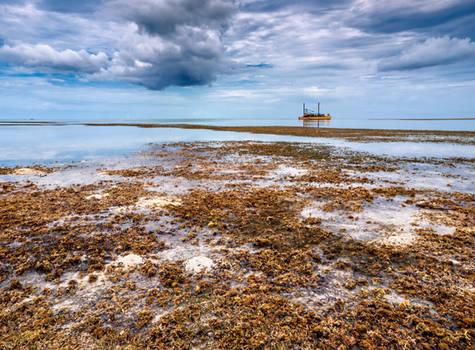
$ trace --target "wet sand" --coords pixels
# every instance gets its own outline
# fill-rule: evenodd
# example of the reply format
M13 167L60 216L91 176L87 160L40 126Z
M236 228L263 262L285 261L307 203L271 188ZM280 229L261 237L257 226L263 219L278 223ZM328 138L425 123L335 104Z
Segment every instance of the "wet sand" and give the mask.
M342 349L466 349L473 346L475 319L474 267L475 207L473 159L382 157L319 144L244 141L240 142L203 142L150 145L146 150L117 160L49 167L0 168L0 349L34 348L203 349L211 348ZM435 133L429 137L471 138L473 133ZM339 136L361 138L361 132L349 130ZM376 131L363 137L386 137ZM241 128L247 132L262 132L260 128ZM280 128L283 135L295 128ZM297 128L309 133L318 131Z

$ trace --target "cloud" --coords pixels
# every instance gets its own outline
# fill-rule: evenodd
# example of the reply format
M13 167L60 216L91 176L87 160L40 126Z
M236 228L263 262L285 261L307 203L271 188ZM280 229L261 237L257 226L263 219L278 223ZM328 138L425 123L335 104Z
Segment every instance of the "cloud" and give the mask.
M143 86L153 90L161 90L170 86L182 86L209 85L217 79L218 74L230 73L232 62L226 55L222 38L236 10L234 0L177 0L172 2L165 0L137 0L133 2L122 0L76 2L52 0L37 0L34 7L28 7L28 20L32 23L37 23L36 19L48 16L68 18L73 21L75 14L82 20L74 22L81 24L80 30L87 35L84 39L79 37L86 45L74 43L55 43L53 47L59 47L66 50L56 51L48 43L35 45L25 44L4 47L0 54L0 60L14 65L32 67L37 71L60 72L71 72L87 75L92 79L124 81ZM110 27L120 31L115 34L116 40L107 43L108 58L102 46L93 50L99 54L92 54L80 49L94 43L90 38L103 32L110 38ZM65 32L61 35L76 35L78 26L66 27L58 21L53 32ZM88 23L83 12L95 10L95 14L90 16L90 26L95 26L94 32L90 33L82 26ZM17 21L24 16L22 10L10 7L11 19ZM48 33L45 39L56 38L54 33ZM40 38L32 37L31 42L38 42ZM30 29L25 27L24 32L29 33ZM17 38L20 43L28 41Z
M178 0L174 1L162 0L137 0L132 2L128 0L114 0L108 3L108 7L110 8L120 16L132 22L136 23L139 29L153 35L167 36L177 33L180 28L186 27L206 29L221 30L225 29L232 14L235 12L236 8L232 0Z
M7 62L11 67L30 67L26 71L37 73L69 72L85 77L88 82L101 81L126 82L155 90L161 90L171 86L185 86L214 85L213 89L223 89L226 85L238 90L244 85L256 90L286 88L281 95L286 99L293 94L305 95L301 87L320 86L322 95L362 93L370 86L411 84L422 79L433 80L432 71L418 70L406 75L405 70L463 61L471 51L474 39L449 39L471 37L467 32L474 30L475 3L464 0L402 0L398 1L380 0L159 0L0 0L0 37L5 39L6 46L0 50L0 63ZM467 65L454 65L440 70L449 79L467 79ZM341 86L349 87L343 92L336 88ZM377 71L393 71L382 75ZM193 92L201 89L186 89Z
M45 10L50 11L70 13L79 13L92 12L100 8L105 1L105 0L49 0L39 0L37 3L37 7Z
M445 35L444 37L430 38L421 43L414 44L405 49L398 55L387 59L380 62L378 68L381 71L406 70L412 70L427 67L443 65L454 63L471 58L475 58L475 43L466 38L465 39L451 38Z
M136 32L128 35L121 44L121 48L113 56L110 67L97 76L103 79L116 79L144 86L153 90L160 90L170 86L182 86L205 85L215 81L218 73L226 71L227 67L226 60L223 56L222 44L219 36L213 31L189 28L185 31L179 30L174 39L179 38L179 41L149 35Z
M315 12L321 12L328 11L332 9L336 8L344 4L348 4L353 0L320 0L317 2L314 0L296 0L292 1L284 0L240 0L240 8L245 11L256 12L267 12L276 11L280 10L284 8L294 7L298 7L305 10Z
M391 33L412 30L423 30L466 17L475 13L475 2L463 0L420 0L416 2L411 0L400 0L396 1L386 0L357 0L349 10L348 24L370 32Z
M107 4L109 11L116 16L134 24L137 30L127 35L125 40L120 43L118 52L114 56L111 67L101 77L111 77L144 86L150 89L160 90L170 86L182 86L205 85L209 84L216 80L218 74L229 72L230 60L225 57L225 50L222 40L222 36L228 25L235 10L234 2L230 0L179 0L172 2L164 0L140 0L132 2L123 0L113 0Z
M98 72L108 64L108 58L106 54L102 52L95 54L86 52L85 50L74 51L69 49L58 51L48 45L40 44L32 45L30 44L20 43L16 45L4 45L0 47L0 60L16 66L32 67L41 72L49 72L51 71L58 72L92 74Z

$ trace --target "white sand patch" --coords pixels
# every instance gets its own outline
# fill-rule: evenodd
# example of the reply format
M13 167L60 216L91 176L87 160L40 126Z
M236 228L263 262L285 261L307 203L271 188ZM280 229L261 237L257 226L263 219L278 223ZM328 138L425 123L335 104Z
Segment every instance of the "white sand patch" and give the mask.
M154 317L151 322L152 324L157 322L164 316L169 313L169 311L165 311L163 312L157 313Z
M406 302L409 302L405 297L400 295L393 292L392 292L389 294L384 295L384 297L386 300L394 305L398 305L402 304Z
M14 175L43 175L47 173L45 172L37 169L27 168L19 168L14 171Z
M137 207L156 208L163 208L169 205L180 205L181 201L177 198L166 196L156 196L158 197L148 198L140 198L136 204Z
M414 242L416 238L415 234L411 232L406 232L402 230L403 231L399 231L399 233L391 235L378 239L375 240L375 242L382 244L402 246L408 245Z
M393 291L392 291L388 294L384 295L384 297L387 301L395 306L408 306L413 305L429 307L434 311L432 308L433 304L429 301L417 298L414 298L408 299L403 296L398 294Z
M182 310L183 308L183 306L177 306L179 307L175 307L167 309L161 312L157 312L151 322L153 324L159 321L164 316L168 314L172 311Z
M125 206L121 207L114 207L110 208L110 211L113 213L123 213L129 211L133 209L133 207L128 206Z
M457 191L467 193L473 193L475 173L472 166L468 166L464 164L456 164L454 168L440 165L428 164L424 164L408 165L403 168L393 172L382 171L372 172L366 172L362 173L357 171L352 172L356 176L365 176L375 181L374 185L381 186L385 186L385 183L390 183L394 182L407 185L412 188L425 189L443 191ZM365 183L365 187L373 187L370 185Z
M58 312L62 310L78 311L87 303L93 302L101 298L105 290L111 286L112 284L107 278L103 272L96 272L92 274L97 276L97 280L93 282L89 282L89 275L85 273L82 277L79 272L68 272L61 277L62 281L59 285L52 288L53 292L58 287L65 288L71 280L75 280L77 283L76 293L74 295L57 302L51 307L54 312Z
M417 238L416 230L421 229L432 229L436 234L443 235L452 235L455 231L455 227L430 222L422 217L423 210L413 206L407 205L403 206L404 197L396 197L392 200L378 199L372 204L365 207L362 213L342 213L339 211L327 212L320 209L320 203L315 203L315 205L303 209L301 214L303 218L321 218L323 227L325 226L334 232L343 233L355 239L383 244L402 246L412 244Z
M110 210L115 213L121 213L129 211L141 210L160 209L165 209L169 205L181 205L181 200L175 197L165 196L157 196L152 198L148 197L139 198L139 199L135 205L131 206L119 207L114 207Z
M347 301L360 290L359 286L352 290L345 288L344 287L345 282L355 279L355 277L351 271L332 268L326 264L318 264L317 266L318 274L323 277L323 281L319 284L317 288L305 288L297 289L296 293L292 293L292 301L293 301L311 308L316 307L322 308L324 310L329 308L338 300ZM339 259L340 262L348 261L345 259Z
M86 197L87 200L96 199L101 199L109 196L109 193L103 193L105 194L98 193L97 194L93 194Z
M206 270L210 271L214 267L214 263L211 259L204 256L197 256L187 260L185 263L185 268L186 272L191 273L198 273L204 271L202 270Z
M289 165L281 164L275 170L271 172L271 176L276 177L284 177L291 176L291 177L304 175L308 173L308 170L306 169L297 168Z
M456 227L454 226L449 226L442 223L438 223L428 218L421 218L423 219L417 221L417 227L421 229L424 229L431 230L436 234L441 236L448 235L452 235L455 233Z
M449 227L444 225L440 225L435 231L437 234L442 235L453 235L455 232L456 228L454 227Z
M173 247L161 252L156 254L162 259L170 261L175 261L183 259L187 259L192 257L196 254L202 253L201 248L182 244L177 242ZM211 251L211 249L208 250Z
M118 257L113 263L114 264L123 264L124 267L128 269L129 268L143 263L143 259L141 256L134 254L129 254L127 255Z
M51 289L53 296L58 289L59 288L66 288L71 280L75 280L77 284L76 294L56 298L51 308L55 313L66 309L76 312L86 305L95 302L102 297L104 293L112 284L111 282L107 280L104 272L96 272L93 274L97 276L97 280L91 283L89 281L89 275L87 274L82 275L78 272L66 272L61 277L61 283L58 284L54 282L44 280L44 275L41 275L36 272L31 272L18 277L23 286L31 286L36 287L40 291L46 288ZM22 301L23 302L28 302L32 300L29 298ZM1 286L4 288L5 281Z
M55 287L54 283L49 281L45 281L44 276L35 271L25 273L19 276L16 276L16 279L24 286L32 286L37 288L40 290L47 288L53 289ZM11 281L8 279L0 283L0 288L7 288Z
M77 300L73 299L65 299L56 303L50 308L54 311L52 312L57 312L66 310L70 310L74 312L78 311L80 308L80 304L78 304Z
M414 226L410 223L421 222L417 217L420 209L410 206L402 207L402 199L395 199L392 201L381 199L370 205L364 208L363 212L357 213L342 214L340 211L326 212L320 209L318 205L310 207L304 208L301 215L305 218L314 217L322 219L322 225L335 232L339 232L347 235L354 239L392 245L407 245L413 243L416 238L415 229L421 226Z

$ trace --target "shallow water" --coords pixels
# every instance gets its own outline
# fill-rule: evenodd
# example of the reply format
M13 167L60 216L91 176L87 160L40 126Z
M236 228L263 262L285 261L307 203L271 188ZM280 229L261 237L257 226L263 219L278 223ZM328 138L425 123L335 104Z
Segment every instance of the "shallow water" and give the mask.
M71 125L64 126L6 126L0 127L0 165L25 165L33 163L66 162L87 160L109 156L120 155L144 149L147 144L154 143L235 140L251 140L274 141L282 140L282 137L271 135L260 136L249 134L203 130L190 130L171 128L104 127L95 127Z
M208 130L198 130L171 128L141 128L124 126L94 127L78 125L51 126L0 126L0 166L29 165L35 163L45 164L64 163L117 156L145 149L149 143L159 143L205 141L238 141L247 140L271 142L277 141L318 143L348 148L352 150L382 155L405 157L456 157L475 158L475 146L467 145L439 143L395 142L390 143L372 142L368 143L350 142L339 139L304 137L281 135L259 134L228 132Z
M385 156L406 157L410 158L414 157L418 158L423 157L448 158L456 157L469 158L475 158L475 146L450 143L418 142L352 142L336 139L326 140L321 138L321 142L330 144L334 146L346 147L354 151L362 152L366 152L378 155Z
M231 126L300 126L304 123L298 120L297 116L300 112L296 111L295 115L285 116L265 116L259 115L253 118L249 117L240 119L220 118L205 118L201 117L179 118L117 118L113 117L73 119L57 118L41 119L41 121L70 124L75 124L87 122L100 122L108 123L112 122L127 123L172 124L193 124L208 125ZM475 131L475 118L445 120L436 118L432 119L417 119L399 118L386 118L382 117L370 118L346 117L335 115L331 121L319 122L324 126L328 126L334 128L353 128L376 129L430 130L463 131ZM21 121L27 121L38 122L35 120L27 120L20 118L0 117L0 124L12 121L16 122Z
M415 130L435 130L458 131L475 131L475 120L465 120L461 119L457 120L412 120L390 119L369 119L347 118L342 118L334 117L326 126L334 128L352 128L375 129L392 129ZM283 126L301 126L302 122L294 118L261 119L261 118L237 120L197 120L187 120L186 123L195 124L200 124L221 125L226 126L230 125L235 126L272 126L276 125ZM172 120L167 123L178 123ZM165 123L159 120L158 122Z

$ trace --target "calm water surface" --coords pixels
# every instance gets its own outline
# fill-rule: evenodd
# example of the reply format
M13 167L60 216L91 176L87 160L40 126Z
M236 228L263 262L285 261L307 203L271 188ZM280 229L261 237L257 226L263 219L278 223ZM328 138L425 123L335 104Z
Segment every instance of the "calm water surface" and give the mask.
M469 120L432 120L428 119L424 120L379 119L343 118L335 117L330 121L329 127L338 128L390 129L421 130L473 131L475 131L475 119ZM242 119L224 119L202 118L171 118L149 119L132 118L126 119L97 119L71 120L67 118L59 118L47 120L42 119L42 121L63 122L67 124L75 124L87 122L103 122L108 123L112 122L129 123L146 123L169 124L183 123L188 124L216 125L225 126L301 126L302 122L297 119L297 115L291 117L271 118L261 117ZM8 120L16 120L5 117L0 117L0 124Z
M349 142L339 139L298 137L294 136L226 132L207 130L192 130L172 128L103 127L91 127L79 125L65 125L63 126L0 126L0 166L7 166L26 165L39 163L48 164L56 162L65 163L121 155L145 149L149 143L159 143L205 141L237 141L242 140L304 142L327 144L340 147L346 147L353 150L372 153L382 155L416 157L458 157L475 158L475 146L441 143L424 143L408 142L386 143L367 143Z

